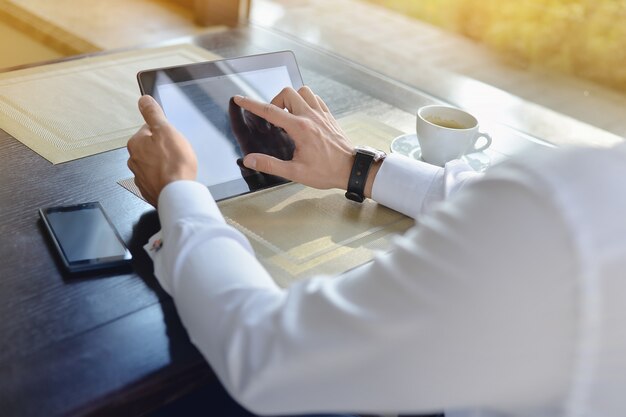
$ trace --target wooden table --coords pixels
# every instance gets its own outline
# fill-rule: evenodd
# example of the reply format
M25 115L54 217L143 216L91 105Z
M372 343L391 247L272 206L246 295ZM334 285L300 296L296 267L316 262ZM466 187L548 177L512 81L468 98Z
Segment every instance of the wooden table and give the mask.
M182 395L195 387L215 379L211 370L197 350L192 346L170 299L159 286L152 274L152 265L141 248L149 236L158 230L158 218L152 208L118 185L115 181L131 176L126 166L127 152L121 149L58 165L52 165L6 133L0 130L0 411L3 416L48 416L70 414L137 415L155 408ZM225 57L288 49L295 51L306 83L327 101L332 111L338 116L361 112L406 131L413 130L415 110L420 106L437 102L436 98L303 43L261 28L249 27L204 35L192 41ZM65 276L38 219L37 208L100 200L134 254L134 272L123 275L103 275L77 279ZM493 126L494 150L503 154L513 154L539 140L502 126Z

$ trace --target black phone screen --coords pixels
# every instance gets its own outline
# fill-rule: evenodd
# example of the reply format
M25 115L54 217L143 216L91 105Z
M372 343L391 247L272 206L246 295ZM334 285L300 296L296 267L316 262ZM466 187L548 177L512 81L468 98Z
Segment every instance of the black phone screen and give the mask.
M107 267L120 266L126 263L132 258L123 241L106 215L99 203L86 203L72 206L47 208L40 210L40 214L67 269L71 271L89 270Z

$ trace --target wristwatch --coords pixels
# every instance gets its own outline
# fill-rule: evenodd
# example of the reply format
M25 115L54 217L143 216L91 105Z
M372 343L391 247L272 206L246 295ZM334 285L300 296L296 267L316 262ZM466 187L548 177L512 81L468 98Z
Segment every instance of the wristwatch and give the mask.
M386 157L386 153L368 146L359 145L355 147L354 152L355 157L345 195L350 200L361 203L365 199L364 195L364 191L368 174L372 164L375 162L381 161Z

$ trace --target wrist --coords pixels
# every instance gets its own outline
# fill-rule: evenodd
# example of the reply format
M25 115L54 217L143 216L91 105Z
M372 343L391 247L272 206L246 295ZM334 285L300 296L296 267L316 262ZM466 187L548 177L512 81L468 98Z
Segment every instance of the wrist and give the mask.
M189 166L182 166L175 170L170 170L170 172L165 172L161 177L161 189L165 188L168 184L178 181L195 181L197 177L197 169L194 164Z
M352 169L355 159L355 153L354 148L352 148L343 153L342 161L339 165L341 168L336 177L336 181L335 188L337 188L345 191L347 188Z
M382 163L386 156L385 152L376 149L368 146L356 146L353 158L353 162L347 185L347 190L345 194L346 198L361 203L366 198L371 197L374 180Z

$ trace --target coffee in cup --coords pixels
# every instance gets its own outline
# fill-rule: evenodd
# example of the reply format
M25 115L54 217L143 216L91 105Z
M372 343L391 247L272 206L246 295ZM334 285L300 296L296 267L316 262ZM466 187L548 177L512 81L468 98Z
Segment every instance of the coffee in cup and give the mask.
M477 119L470 114L458 108L441 105L431 105L420 108L417 113L416 130L421 152L421 157L425 162L440 166L453 159L457 159L466 154L486 150L490 145L493 139L486 133L480 132ZM485 143L480 146L475 146L480 138L485 138Z

